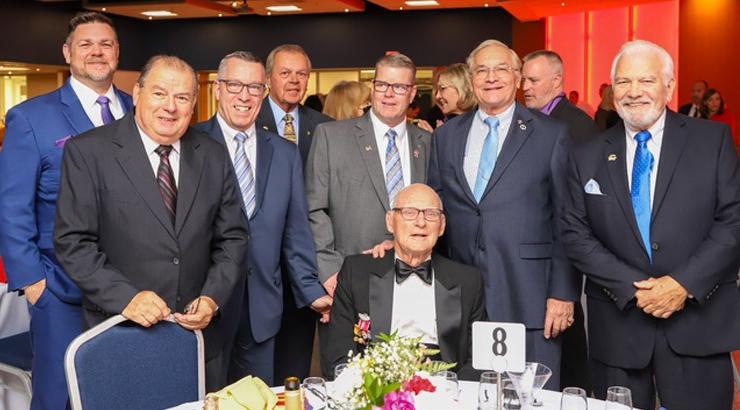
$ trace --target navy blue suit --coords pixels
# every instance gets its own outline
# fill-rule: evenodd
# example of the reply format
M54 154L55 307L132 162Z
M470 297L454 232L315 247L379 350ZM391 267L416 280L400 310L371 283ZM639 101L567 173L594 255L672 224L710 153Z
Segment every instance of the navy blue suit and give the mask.
M728 352L740 348L740 289L737 274L740 255L740 167L728 128L723 124L691 118L667 111L656 178L650 230L651 263L642 241L633 212L627 175L626 140L625 128L621 122L587 144L574 148L570 161L568 205L564 214L563 242L575 266L586 275L591 357L594 361L594 384L597 397L602 396L610 383L632 387L634 406L642 408L654 408L653 374L662 404L669 409L730 409L732 399L732 373ZM667 319L656 319L636 307L634 282L669 274L694 297L686 300L685 307ZM601 195L587 194L584 187L590 179L599 184Z
M273 372L274 338L280 328L283 305L282 269L286 269L297 307L304 307L326 294L318 279L315 249L309 223L303 181L302 163L298 149L294 144L273 133L257 128L256 193L255 211L249 220L250 239L248 257L246 292L242 304L233 304L241 319L231 360L230 379L239 378L247 374L256 375L269 384L273 384ZM198 124L194 127L225 145L224 136L215 116L208 121ZM228 316L232 312L222 312ZM281 259L286 262L281 266Z
M93 124L86 114L68 80L61 87L52 92L31 99L9 110L6 119L6 133L0 157L0 248L8 278L9 290L15 291L46 278L46 289L34 306L30 307L32 316L31 327L34 355L33 370L33 408L62 408L68 399L63 366L63 356L69 342L80 333L82 325L80 313L81 296L78 288L60 266L54 254L52 237L63 147L67 139L93 128ZM131 97L116 89L116 93L126 113L132 109Z
M441 196L448 221L445 236L446 253L452 260L478 267L483 272L488 320L524 323L527 328L527 359L544 363L554 371L548 386L559 387L560 350L558 338L546 341L542 335L547 297L575 301L579 295L579 280L566 258L559 239L558 216L561 205L568 140L566 128L562 123L515 103L513 118L488 184L478 204L466 179L463 166L465 149L475 110L454 118L434 131L427 183Z

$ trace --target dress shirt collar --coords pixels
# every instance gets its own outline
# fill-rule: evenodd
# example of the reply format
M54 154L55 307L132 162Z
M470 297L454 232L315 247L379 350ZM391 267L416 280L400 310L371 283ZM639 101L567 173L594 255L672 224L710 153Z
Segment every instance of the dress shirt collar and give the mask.
M563 98L565 98L565 93L561 92L557 95L540 109L541 112L549 116L552 112L554 109Z
M400 145L403 142L398 140L398 138L402 138L406 135L407 129L407 122L405 119L395 126L394 127L390 127L381 121L375 114L372 109L369 112L372 125L376 135L380 136L384 138L388 130L392 128L396 131L397 138L396 143Z
M515 111L516 103L512 102L510 106L506 110L499 114L494 116L491 116L483 111L480 107L478 109L476 114L481 121L485 124L485 120L489 117L494 117L499 119L499 129L508 129L508 125L511 123ZM500 140L504 136L499 135Z
M98 93L87 86L78 80L74 76L70 76L70 84L75 93L80 101L81 105L84 107L96 107L97 103ZM111 110L120 104L117 96L111 83L111 85L104 95L109 99L109 106Z
M656 121L651 127L647 129L651 135L651 139L658 145L656 146L661 146L666 117L666 110L665 108ZM628 127L626 123L625 124L626 135L628 139L634 140L637 133L643 130L633 130Z
M226 121L222 117L219 112L216 115L217 121L221 129L224 138L227 142L234 141L235 136L240 132L246 133L247 138L246 140L248 141L253 138L256 134L256 127L254 123L248 127L245 131L240 131L235 129L228 125Z
M145 151L148 156L153 154L158 155L155 151L159 146L160 144L156 142L147 134L143 130L137 123L136 125L138 130L142 141L145 147ZM172 144L173 152L179 156L181 143L179 138L175 143Z
M275 122L277 129L277 133L283 136L284 121L284 117L287 113L271 98L271 95L268 95L267 100L271 107L274 117ZM299 110L300 104L297 104L289 113L292 115L294 128L296 132L296 136L298 137L299 129Z

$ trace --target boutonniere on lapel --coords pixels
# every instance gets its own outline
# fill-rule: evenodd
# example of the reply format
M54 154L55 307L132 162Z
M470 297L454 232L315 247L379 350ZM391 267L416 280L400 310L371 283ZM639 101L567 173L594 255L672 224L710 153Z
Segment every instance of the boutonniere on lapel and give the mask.
M353 340L357 343L361 345L367 345L371 339L370 324L371 324L369 315L365 313L358 313L358 322L354 326L354 335Z
M413 155L415 159L418 159L420 155L420 150L418 146L413 150Z

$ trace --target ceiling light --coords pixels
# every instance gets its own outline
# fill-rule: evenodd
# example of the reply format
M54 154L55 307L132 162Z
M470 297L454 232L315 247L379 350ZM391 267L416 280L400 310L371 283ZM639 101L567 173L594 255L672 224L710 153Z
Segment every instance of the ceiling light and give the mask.
M102 12L106 12L107 10L106 6L105 8L104 6L101 10Z
M349 11L348 7L347 9L346 7L344 10L345 13L348 13Z
M484 3L484 7L488 8L489 7L489 3Z
M152 20L153 18L154 17L150 16L149 15L148 20Z
M302 9L294 5L283 5L279 6L270 6L266 7L266 9L271 11L278 12L295 12L302 11Z
M440 4L435 0L406 0L405 4L412 7L431 6L437 6Z
M34 69L37 71L35 72L38 72L42 69L39 68Z
M269 16L271 16L272 12L268 11L267 14Z
M31 69L30 68L18 66L8 66L0 65L0 70L19 71L28 71Z
M218 17L223 17L223 15L224 14L220 13L219 12Z
M149 17L170 17L177 16L177 14L167 10L151 10L149 11L145 11L140 14L142 14Z

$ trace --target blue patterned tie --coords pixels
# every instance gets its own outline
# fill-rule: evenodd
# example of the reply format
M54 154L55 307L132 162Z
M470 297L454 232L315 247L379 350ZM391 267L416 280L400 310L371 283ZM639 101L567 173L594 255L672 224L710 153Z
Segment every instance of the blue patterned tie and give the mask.
M396 131L390 128L385 135L388 139L385 155L385 173L386 187L389 199L389 203L392 206L394 198L400 190L404 187L402 167L401 164L400 155L395 140L397 135Z
M238 132L234 138L237 143L235 155L234 166L240 190L242 195L243 201L248 217L252 216L255 208L256 200L255 180L253 170L246 154L245 142L247 138L246 133Z
M644 246L651 261L652 261L650 236L651 211L650 196L650 179L654 161L653 156L647 148L647 141L651 138L651 134L647 131L640 131L634 136L637 143L633 165L632 174L631 194L632 206Z
M109 106L110 100L105 96L99 96L96 101L100 105L101 109L101 116L103 124L105 125L109 124L115 120Z
M484 192L494 168L497 157L498 145L498 130L499 120L495 117L487 117L485 121L489 128L489 132L485 138L480 158L474 189L474 197L479 203Z

